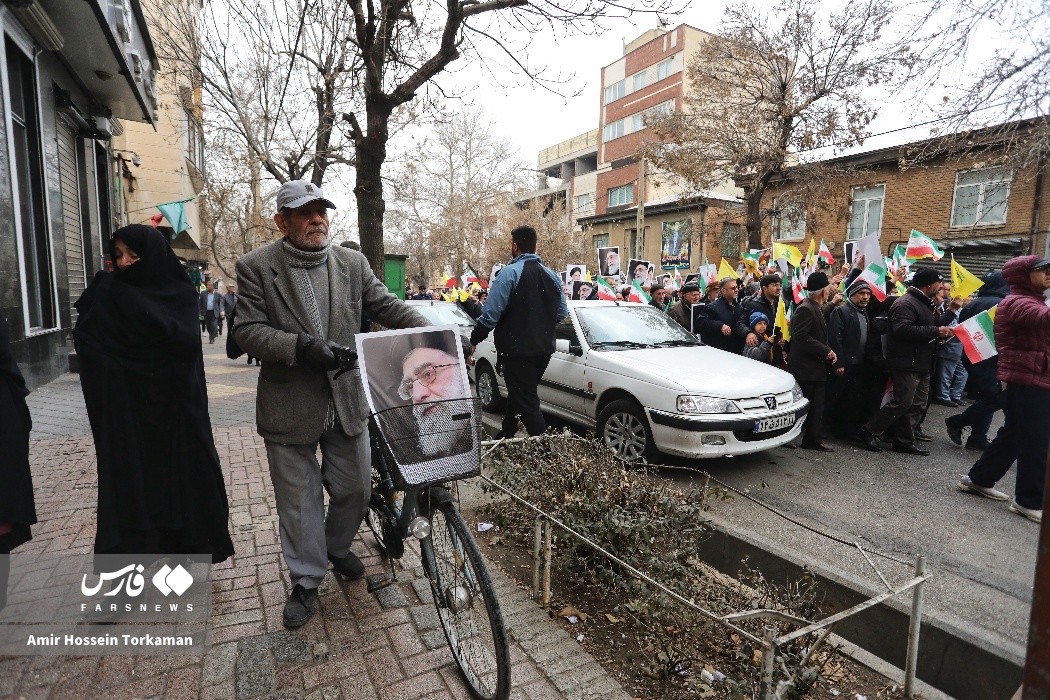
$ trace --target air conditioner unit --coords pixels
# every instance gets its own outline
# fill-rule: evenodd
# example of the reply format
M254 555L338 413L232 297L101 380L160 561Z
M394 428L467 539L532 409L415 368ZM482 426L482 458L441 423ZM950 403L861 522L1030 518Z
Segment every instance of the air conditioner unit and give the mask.
M100 138L107 139L112 137L111 123L109 117L100 115L95 115L93 118L95 130L95 138Z

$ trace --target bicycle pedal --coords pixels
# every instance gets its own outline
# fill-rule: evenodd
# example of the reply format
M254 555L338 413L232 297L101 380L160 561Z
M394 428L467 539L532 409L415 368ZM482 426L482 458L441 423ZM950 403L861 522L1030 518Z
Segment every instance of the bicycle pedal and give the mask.
M367 590L370 594L394 584L398 582L397 578L393 576L384 579L376 580L369 580L367 586Z

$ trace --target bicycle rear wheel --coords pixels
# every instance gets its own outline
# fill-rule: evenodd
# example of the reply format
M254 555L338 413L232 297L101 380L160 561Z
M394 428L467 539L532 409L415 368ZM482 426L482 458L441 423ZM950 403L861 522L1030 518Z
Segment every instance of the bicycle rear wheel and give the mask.
M502 616L493 586L477 545L463 518L450 502L436 507L430 513L431 535L422 542L423 563L429 577L439 617L451 650L472 694L481 700L502 700L508 697L510 688L510 667L509 652Z
M376 508L375 501L377 495L382 494L380 479L378 472L373 468L371 475L371 488L372 498L365 519L368 526L373 535L378 546L382 551L386 551L385 535L383 529L383 517L380 511Z

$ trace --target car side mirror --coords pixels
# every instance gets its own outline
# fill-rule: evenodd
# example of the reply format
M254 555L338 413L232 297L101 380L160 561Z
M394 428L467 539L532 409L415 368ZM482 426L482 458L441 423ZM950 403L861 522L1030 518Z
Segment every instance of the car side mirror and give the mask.
M577 356L582 356L583 352L582 345L575 343L570 342L568 346L568 353Z

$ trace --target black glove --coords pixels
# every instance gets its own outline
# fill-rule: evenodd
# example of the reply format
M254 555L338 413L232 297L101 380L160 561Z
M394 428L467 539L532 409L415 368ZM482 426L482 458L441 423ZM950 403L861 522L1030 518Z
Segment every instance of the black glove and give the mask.
M297 364L317 372L325 372L338 369L340 365L334 351L340 349L339 345L331 341L325 340L300 332L297 341L295 358Z

